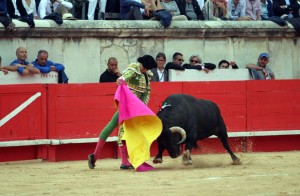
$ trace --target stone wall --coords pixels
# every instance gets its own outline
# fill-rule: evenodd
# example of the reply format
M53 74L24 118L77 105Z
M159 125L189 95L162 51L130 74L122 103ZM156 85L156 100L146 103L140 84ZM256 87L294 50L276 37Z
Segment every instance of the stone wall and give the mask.
M137 57L146 54L155 55L159 52L165 52L167 56L167 61L171 61L174 52L182 52L186 63L192 54L199 54L204 62L211 62L217 64L221 59L234 60L243 69L247 63L256 63L259 53L267 51L270 55L270 66L278 79L300 79L300 36L291 25L282 27L269 21L174 21L169 28L163 28L158 21L90 21L84 20L66 21L60 26L53 21L43 20L36 20L36 27L31 29L24 23L14 20L17 27L13 33L7 32L0 23L0 54L2 58L2 64L7 65L15 58L15 51L17 47L22 46L28 48L28 60L33 61L36 57L38 50L43 49L48 50L50 60L64 64L70 83L91 83L98 82L100 74L106 69L107 58L113 56L119 59L119 67L123 71L130 62L136 62Z

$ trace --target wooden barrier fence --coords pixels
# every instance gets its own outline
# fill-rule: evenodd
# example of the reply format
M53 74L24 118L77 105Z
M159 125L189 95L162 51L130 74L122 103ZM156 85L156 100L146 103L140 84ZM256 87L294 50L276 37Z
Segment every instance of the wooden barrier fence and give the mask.
M15 85L0 85L0 161L11 161L31 159L42 159L50 161L82 160L87 158L87 154L91 153L94 149L97 138L101 130L115 113L116 109L113 103L113 99L117 84L111 83L93 83L89 84L37 84ZM195 82L178 82L152 83L152 92L149 106L154 112L158 111L163 100L169 95L177 93L189 94L199 98L209 99L217 103L220 108L228 129L230 144L235 152L278 151L300 150L300 80L285 80L261 81L247 80L249 81ZM201 148L193 153L222 153L226 152L216 138L212 137L199 142ZM109 139L100 158L118 157L116 142L117 130L115 130ZM151 156L155 155L157 145L155 141L151 148Z

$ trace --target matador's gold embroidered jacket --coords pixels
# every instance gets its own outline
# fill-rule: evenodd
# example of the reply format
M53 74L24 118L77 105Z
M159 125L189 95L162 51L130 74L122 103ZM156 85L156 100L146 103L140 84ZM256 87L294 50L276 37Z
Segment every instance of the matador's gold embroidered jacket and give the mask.
M140 63L132 63L124 70L120 79L123 79L127 84L127 85L132 92L143 102L146 104L148 104L150 97L151 88L150 83L151 78L153 75L153 74L149 69L146 74L144 74L140 71L139 64Z

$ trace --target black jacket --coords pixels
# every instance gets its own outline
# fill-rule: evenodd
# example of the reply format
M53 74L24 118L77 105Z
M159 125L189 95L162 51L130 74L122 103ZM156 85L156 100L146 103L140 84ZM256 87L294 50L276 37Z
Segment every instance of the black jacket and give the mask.
M285 0L273 0L273 5L274 15L279 17L283 15L284 14L289 14L289 11L293 11L293 14L294 18L298 18L299 16L299 12L300 6L297 2L297 0L290 0L290 5L286 6L289 8L285 9L279 7L281 6L284 5L287 5L286 4Z
M100 83L107 82L116 82L116 80L120 77L115 74L111 73L106 69L106 71L101 74L99 81Z
M200 66L191 65L189 64L185 64L182 66L186 69L193 69L202 70L202 66L198 65ZM216 65L212 63L204 63L204 66L206 69L213 70L216 68Z
M172 69L177 70L185 70L185 68L183 66L175 64L171 62L170 62L166 64L165 69L166 70Z

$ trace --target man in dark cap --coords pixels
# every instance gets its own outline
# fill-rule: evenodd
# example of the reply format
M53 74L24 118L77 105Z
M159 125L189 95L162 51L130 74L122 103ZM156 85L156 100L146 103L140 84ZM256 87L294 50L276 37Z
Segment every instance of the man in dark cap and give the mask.
M268 65L269 61L269 57L268 53L261 53L258 58L258 61L256 65L254 64L247 64L246 67L247 68L250 70L250 73L253 79L260 80L264 80L275 79L275 76L273 72Z
M130 90L144 103L147 105L149 101L151 89L150 84L150 80L153 75L150 70L157 67L157 64L153 57L149 55L145 55L137 59L138 63L132 63L123 71L122 76L117 79L118 86L121 82L121 80L125 81ZM118 120L119 112L117 111L114 115L111 120L101 132L99 136L99 139L96 146L94 153L88 155L88 165L90 169L94 169L97 158L98 158L107 138L118 125ZM125 142L123 143L121 139L124 133L123 126L120 126L118 137L118 143L119 149L121 153L121 164L120 169L134 169L130 162L128 161L128 157L127 148ZM150 166L149 166L148 170L154 169ZM137 171L139 171L137 167Z

